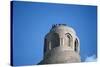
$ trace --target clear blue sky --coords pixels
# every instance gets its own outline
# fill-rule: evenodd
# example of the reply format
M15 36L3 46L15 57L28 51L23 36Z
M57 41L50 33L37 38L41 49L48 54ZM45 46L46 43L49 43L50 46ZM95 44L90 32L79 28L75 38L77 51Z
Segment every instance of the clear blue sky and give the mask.
M42 3L30 2L26 2L16 1L12 3L13 7L13 41L13 64L16 65L32 65L37 64L41 59L42 61L43 53L44 37L49 31L53 23L54 24L63 23L68 25L69 26L73 27L75 29L80 40L80 53L82 61L85 61L85 58L89 56L96 55L97 57L97 7L95 6L87 6L77 5L59 4Z

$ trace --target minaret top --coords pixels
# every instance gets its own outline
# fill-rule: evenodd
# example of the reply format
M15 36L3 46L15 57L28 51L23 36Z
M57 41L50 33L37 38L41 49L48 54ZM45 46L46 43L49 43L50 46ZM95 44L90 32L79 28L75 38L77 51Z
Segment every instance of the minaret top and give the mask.
M51 30L49 30L54 32L55 30L56 32L59 31L71 32L75 34L76 34L75 30L71 27L66 24L53 24Z

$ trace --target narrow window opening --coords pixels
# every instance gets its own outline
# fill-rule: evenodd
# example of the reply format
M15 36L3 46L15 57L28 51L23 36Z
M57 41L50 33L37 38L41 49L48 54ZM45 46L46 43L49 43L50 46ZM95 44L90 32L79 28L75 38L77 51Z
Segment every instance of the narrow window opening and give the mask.
M47 50L47 39L45 39L44 42L44 54Z
M77 53L78 47L78 40L76 38L75 42L75 46L74 49Z

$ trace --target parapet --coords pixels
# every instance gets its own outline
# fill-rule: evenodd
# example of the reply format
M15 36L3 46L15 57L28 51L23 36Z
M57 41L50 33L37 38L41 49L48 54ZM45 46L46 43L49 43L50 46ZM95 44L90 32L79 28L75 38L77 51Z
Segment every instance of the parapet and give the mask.
M66 26L66 24L53 24L52 27L53 28L60 26Z

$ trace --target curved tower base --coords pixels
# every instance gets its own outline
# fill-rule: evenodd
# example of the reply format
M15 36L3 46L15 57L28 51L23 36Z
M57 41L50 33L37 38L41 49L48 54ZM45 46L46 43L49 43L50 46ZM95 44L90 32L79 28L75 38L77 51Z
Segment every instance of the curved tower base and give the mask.
M61 47L56 47L58 48L55 48L47 53L47 54L44 58L39 64L52 64L65 63L73 63L80 62L80 56L75 52L71 50L67 50Z

